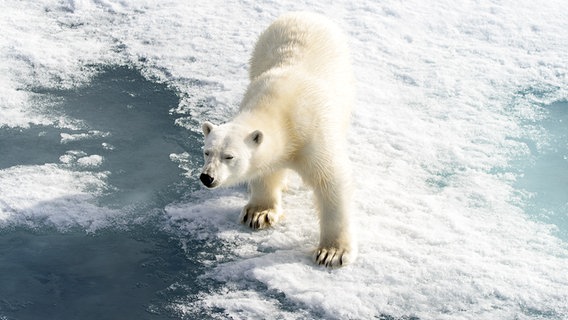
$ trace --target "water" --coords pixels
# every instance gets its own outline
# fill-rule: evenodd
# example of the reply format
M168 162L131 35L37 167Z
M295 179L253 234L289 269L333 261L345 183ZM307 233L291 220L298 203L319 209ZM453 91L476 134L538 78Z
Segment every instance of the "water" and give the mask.
M528 164L524 164L522 177L517 183L518 188L529 192L526 208L527 212L537 220L546 223L554 225L556 229L555 234L568 243L568 102L558 102L541 108L546 117L535 125L544 130L545 142L542 146L536 146L542 142L532 140L526 141L530 146L531 154Z
M74 225L62 230L56 223L59 209L71 210L71 218L85 214L72 205L40 203L36 211L46 210L43 215L26 217L28 223L3 228L0 232L0 312L2 319L167 319L174 313L166 309L167 301L197 293L201 289L195 280L204 267L183 249L181 239L165 229L164 206L180 199L195 187L176 163L170 160L170 154L183 153L186 149L195 150L196 136L176 126L168 110L177 104L177 96L165 86L145 80L137 70L126 67L104 67L88 86L66 91L35 89L42 96L36 103L53 105L53 112L81 121L82 128L74 130L53 126L34 126L24 129L0 128L0 147L5 155L0 160L0 168L40 165L55 163L72 170L90 172L110 172L103 192L91 201L102 210L112 208L117 215L109 219L117 223L87 234L88 222L82 227ZM77 154L81 156L100 155L103 159L101 164L85 166L64 157ZM185 239L183 243L200 251L202 243Z
M197 148L198 136L175 125L175 118L169 115L168 110L177 106L178 97L164 85L156 84L143 78L139 71L126 67L109 67L101 72L89 85L76 90L54 92L38 89L36 92L46 95L48 99L63 100L48 112L60 113L72 119L76 119L87 125L85 129L71 131L54 128L34 128L26 136L41 131L41 137L34 137L37 144L41 144L47 152L38 156L37 163L57 162L64 152L77 149L88 155L100 155L105 159L96 170L113 172L106 182L116 190L98 200L101 205L122 207L147 202L151 205L164 205L184 193L183 186L188 187L177 164L170 160L170 155ZM15 146L25 151L36 147L8 140L5 147ZM183 184L176 188L171 188L177 184ZM88 135L84 139L81 135Z
M190 283L200 267L186 257L178 242L165 233L148 228L137 227L130 231L102 231L89 236L79 231L62 233L52 230L30 230L22 229L4 230L0 236L0 298L0 311L5 319L169 319L163 308L164 302L174 297L169 288L174 282Z

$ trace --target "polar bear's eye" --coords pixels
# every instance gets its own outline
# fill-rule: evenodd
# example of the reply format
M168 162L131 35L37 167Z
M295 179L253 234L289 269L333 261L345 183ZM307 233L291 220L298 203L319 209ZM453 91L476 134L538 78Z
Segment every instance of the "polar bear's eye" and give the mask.
M223 158L226 160L232 160L234 157L231 155L227 155Z
M207 151L205 151L204 154L205 156L209 156L210 153Z

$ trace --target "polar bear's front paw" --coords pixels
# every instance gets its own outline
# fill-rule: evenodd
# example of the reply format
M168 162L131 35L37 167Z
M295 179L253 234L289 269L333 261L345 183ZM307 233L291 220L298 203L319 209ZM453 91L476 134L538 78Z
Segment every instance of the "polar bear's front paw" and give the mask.
M348 264L352 261L352 255L350 251L346 249L336 248L327 248L319 247L314 253L314 259L315 263L319 265L323 265L330 268L336 268L344 266Z
M280 220L281 214L279 208L271 208L261 207L249 204L244 207L241 213L240 218L240 222L248 226L252 229L264 229L270 227L275 224Z

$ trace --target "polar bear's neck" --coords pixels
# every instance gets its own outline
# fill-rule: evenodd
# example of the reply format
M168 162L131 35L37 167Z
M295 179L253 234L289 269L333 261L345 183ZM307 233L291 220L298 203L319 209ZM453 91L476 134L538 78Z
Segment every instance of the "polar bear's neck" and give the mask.
M254 79L249 85L241 104L239 113L232 121L243 126L252 132L256 130L263 132L264 140L260 147L257 158L259 167L279 168L289 166L294 152L301 143L296 128L297 122L294 118L298 116L295 108L303 80L303 73L295 68L276 68L266 72Z
M281 121L280 115L275 114L268 109L261 108L253 111L242 111L232 122L242 127L246 134L254 133L257 130L261 131L263 136L262 141L255 151L253 157L251 166L258 169L261 172L267 170L273 170L290 166L290 156L292 148L292 144L288 136L288 130L285 123Z
M286 138L287 134L287 129L285 123L282 122L280 116L266 110L254 110L256 112L246 111L241 112L232 122L239 125L246 130L251 133L257 130L261 131L263 135L263 141L261 145L265 145L266 149L270 149L270 152L276 156L282 157L286 148L281 147L286 145L286 144L289 139Z

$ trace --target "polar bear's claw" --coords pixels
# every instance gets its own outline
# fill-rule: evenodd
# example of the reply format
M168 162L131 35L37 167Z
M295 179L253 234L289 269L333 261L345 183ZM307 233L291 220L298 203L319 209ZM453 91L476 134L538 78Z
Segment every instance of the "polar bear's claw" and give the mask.
M241 213L240 220L241 223L246 225L255 230L268 228L277 223L280 218L280 214L277 209L273 209L271 208L267 209L249 205L248 205L243 208Z
M341 267L349 263L350 259L349 258L349 253L347 250L334 248L318 248L314 253L314 260L316 264L324 266L330 268L336 268Z

